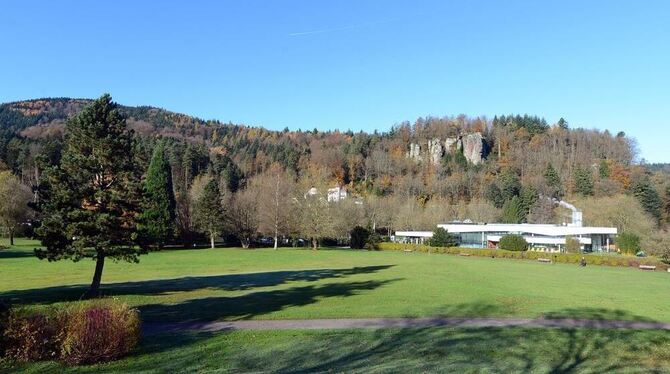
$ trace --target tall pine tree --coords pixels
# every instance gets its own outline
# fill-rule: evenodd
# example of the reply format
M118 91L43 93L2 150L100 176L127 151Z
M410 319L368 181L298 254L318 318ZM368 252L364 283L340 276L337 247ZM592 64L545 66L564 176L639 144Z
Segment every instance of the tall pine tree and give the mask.
M157 246L159 248L166 244L174 236L175 220L175 198L174 194L171 167L166 154L164 142L159 142L155 148L149 166L146 177L143 182L144 199L142 212L139 218L141 239L145 243Z
M525 220L526 216L523 205L521 201L518 196L514 196L511 200L506 201L502 209L502 221L505 223L521 223Z
M42 215L42 224L37 233L44 247L35 250L37 257L51 261L66 259L78 261L84 258L93 258L96 262L92 283L85 297L98 297L105 259L125 260L131 262L138 262L138 256L144 252L136 247L136 221L140 196L139 177L133 162L133 133L128 130L124 119L110 96L105 94L88 106L79 114L67 122L65 144L60 164L45 171L40 190L40 208Z
M662 218L663 202L660 195L658 193L654 188L648 178L642 178L634 183L632 190L633 194L638 200L645 211L649 214L660 224Z
M193 197L193 212L195 224L202 230L206 232L210 239L211 248L215 248L215 241L216 237L220 236L225 222L224 212L222 206L221 197L218 179L210 177L204 177L200 180L204 185Z
M574 172L573 177L575 192L585 196L592 196L594 192L594 186L592 176L588 170L577 167Z
M521 188L521 184L518 176L516 172L511 169L507 168L502 172L498 178L502 195L504 201L508 201L514 197L519 195Z
M551 197L556 198L560 198L562 195L562 186L560 176L552 165L553 164L548 164L545 170L544 175L545 182L547 186L550 189Z

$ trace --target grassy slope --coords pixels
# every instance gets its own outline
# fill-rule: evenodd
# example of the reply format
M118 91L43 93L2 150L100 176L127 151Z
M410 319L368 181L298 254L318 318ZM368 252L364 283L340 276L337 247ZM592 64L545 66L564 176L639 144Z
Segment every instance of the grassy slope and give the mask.
M598 318L670 320L670 310L667 306L670 293L670 274L655 272L643 272L635 269L555 264L551 265L526 261L419 254L364 252L337 250L258 250L218 249L169 251L144 255L139 264L108 263L103 278L106 294L119 297L140 308L144 320L163 321L246 319L394 316L521 316L534 317L545 315ZM29 256L34 242L20 241L16 249L0 252L0 297L8 297L22 304L48 304L78 299L90 280L94 264L90 261L48 263Z
M70 369L75 372L123 372L144 373L163 372L343 372L353 373L402 372L526 372L549 373L586 372L670 372L670 334L666 332L610 330L498 329L435 329L328 331L235 332L214 334L185 334L177 336L156 336L145 341L140 351L125 359L110 364ZM40 363L15 367L16 371L39 373L60 373L66 368L54 363Z

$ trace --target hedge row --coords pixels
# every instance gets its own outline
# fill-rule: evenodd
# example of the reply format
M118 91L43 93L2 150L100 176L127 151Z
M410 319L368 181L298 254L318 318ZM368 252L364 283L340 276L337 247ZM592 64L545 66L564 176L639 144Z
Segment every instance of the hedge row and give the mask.
M613 254L590 254L568 253L550 253L530 251L509 251L497 249L478 249L455 247L433 247L417 244L387 243L379 243L379 250L393 250L397 251L408 250L420 252L458 255L463 254L479 257L522 259L536 260L539 258L550 258L553 262L562 263L578 264L583 256L588 264L593 265L600 265L624 267L637 267L640 265L649 265L656 266L656 270L667 271L669 265L662 262L655 258L649 257L642 258L638 257Z
M0 350L8 359L23 362L46 360L59 360L71 365L96 363L114 360L126 355L136 347L140 334L140 325L139 312L125 304L115 300L99 300L91 302L86 302L60 309L53 308L41 311L29 310L18 308L0 311Z

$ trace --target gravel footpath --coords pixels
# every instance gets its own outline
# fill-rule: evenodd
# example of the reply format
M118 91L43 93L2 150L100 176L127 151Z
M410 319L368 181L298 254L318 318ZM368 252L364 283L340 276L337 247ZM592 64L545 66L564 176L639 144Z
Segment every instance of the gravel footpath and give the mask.
M544 328L588 328L601 329L670 330L670 323L635 321L599 320L577 319L559 319L489 318L455 318L438 317L434 318L372 318L350 319L316 319L294 320L254 320L209 322L144 323L142 328L145 335L191 331L210 332L232 330L283 330L294 329L301 330L324 329L369 329L392 328L459 327L521 327Z

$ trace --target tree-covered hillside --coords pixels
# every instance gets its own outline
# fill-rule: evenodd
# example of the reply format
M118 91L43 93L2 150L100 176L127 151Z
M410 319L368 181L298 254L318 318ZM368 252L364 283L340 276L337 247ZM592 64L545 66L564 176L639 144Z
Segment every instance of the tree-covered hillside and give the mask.
M254 198L247 196L264 184L254 182L281 173L294 185L284 187L283 193L302 197L312 186L325 195L327 188L339 185L349 190L349 197L365 202L352 207L357 214L331 212L340 226L324 229L323 237L345 237L356 224L389 231L400 229L432 229L436 223L457 219L480 221L537 222L565 222L565 213L550 197L584 204L585 219L615 225L640 236L647 249L659 253L667 244L664 229L670 221L670 177L659 168L649 169L637 162L635 141L623 133L573 128L564 120L552 125L540 117L525 115L503 115L492 118L459 116L422 118L393 125L386 133L371 133L344 131L278 131L201 119L156 108L119 106L120 111L136 134L135 162L142 171L148 170L154 147L160 141L170 162L176 206L177 236L188 237L204 230L195 224L194 203L212 178L220 183L221 200L230 208ZM29 186L38 187L43 169L59 162L66 122L91 100L59 98L31 100L0 105L0 162ZM610 217L597 211L616 199L635 205L625 211L613 210ZM299 235L300 225L296 223L282 234ZM221 228L222 234L236 235L232 229ZM256 223L255 231L263 233L263 223ZM627 215L627 220L618 219L616 215ZM300 211L310 212L308 204ZM629 222L644 223L638 227ZM328 210L321 207L315 213Z

